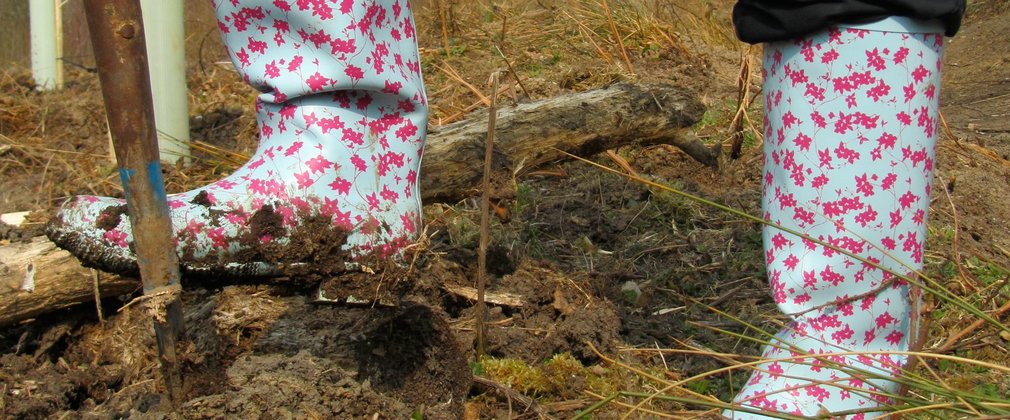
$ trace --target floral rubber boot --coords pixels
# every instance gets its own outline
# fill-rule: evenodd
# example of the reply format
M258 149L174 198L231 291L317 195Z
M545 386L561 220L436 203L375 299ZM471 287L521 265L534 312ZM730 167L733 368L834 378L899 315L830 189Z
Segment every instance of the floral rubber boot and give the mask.
M724 416L734 419L774 418L759 413L776 412L801 416L827 416L840 419L868 419L883 413L880 406L892 404L899 391L900 376L909 359L904 353L917 346L919 289L873 265L910 277L922 265L937 135L943 27L892 17L874 24L832 29L795 41L766 44L764 54L765 121L763 211L766 219L864 258L869 264L773 227L766 227L763 235L770 289L779 309L791 319L762 352L767 361L757 367Z
M218 24L230 57L243 80L260 91L256 104L260 143L251 159L229 176L207 186L168 197L181 265L185 274L223 278L277 276L308 273L330 274L359 268L365 259L397 258L418 233L421 210L417 183L427 122L427 108L411 12L407 1L390 0L338 1L266 0L213 0ZM81 259L85 265L127 275L138 272L124 199L80 195L67 202L46 228L49 238Z

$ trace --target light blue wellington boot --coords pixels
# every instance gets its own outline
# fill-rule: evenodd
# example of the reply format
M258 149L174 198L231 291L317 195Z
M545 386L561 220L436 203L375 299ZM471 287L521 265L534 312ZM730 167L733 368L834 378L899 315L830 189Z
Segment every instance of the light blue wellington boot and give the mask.
M427 107L409 2L395 0L327 2L308 2L292 0L214 0L218 24L233 63L245 81L260 91L256 104L260 143L253 157L230 176L202 188L169 196L178 254L185 273L217 277L273 276L315 272L326 274L356 267L363 258L397 257L418 233L421 210L417 185L427 120ZM82 195L67 203L48 226L47 236L91 266L123 274L136 273L135 256L131 248L133 238L123 200Z
M943 26L895 17L873 24L828 30L803 39L765 45L764 57L765 125L763 207L765 219L807 234L905 276L922 266L937 133ZM881 414L880 406L892 404L899 390L898 379L909 358L903 354L917 343L919 298L909 284L884 271L813 242L772 228L763 230L770 290L778 306L791 320L762 355L769 362L759 365L732 403L741 408L722 413L733 420L773 418L759 413L779 412L802 416L831 415L835 418L862 419Z

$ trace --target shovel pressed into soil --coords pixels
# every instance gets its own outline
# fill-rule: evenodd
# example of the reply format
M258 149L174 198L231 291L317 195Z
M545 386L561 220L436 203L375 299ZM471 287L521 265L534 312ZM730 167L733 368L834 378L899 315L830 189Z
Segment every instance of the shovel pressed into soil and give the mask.
M127 203L134 240L134 244L145 296L151 308L162 370L169 396L174 404L181 396L181 377L178 371L176 353L176 341L183 328L179 278L179 266L172 235L170 216L160 165L143 24L139 0L84 0L84 7L95 55L111 135Z

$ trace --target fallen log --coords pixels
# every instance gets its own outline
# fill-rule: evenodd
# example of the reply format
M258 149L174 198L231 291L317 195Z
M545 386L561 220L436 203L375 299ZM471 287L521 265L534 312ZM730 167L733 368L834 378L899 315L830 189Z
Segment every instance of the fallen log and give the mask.
M95 297L95 277L92 270L84 267L68 252L58 248L44 236L34 238L29 242L19 242L0 246L0 326L10 325L46 313L93 301ZM138 280L103 273L99 280L98 290L101 296L111 297L134 292L142 286Z
M695 124L701 117L705 109L696 96L670 85L619 83L606 88L567 95L499 110L496 133L495 156L492 178L497 197L508 196L511 180L544 164L566 159L559 150L582 156L588 156L621 146L667 143L677 147L704 164L715 167L718 150L708 148L695 138L680 135L682 128ZM42 314L94 300L95 288L92 271L81 266L75 258L41 236L29 242L0 246L0 328ZM441 201L453 202L479 193L486 134L487 115L486 111L475 113L458 123L432 129L429 134L421 174L422 197L426 202ZM135 292L141 286L138 280L105 274L97 286L98 294L108 297Z
M582 156L588 156L621 146L635 145L668 144L678 147L699 162L715 167L719 151L708 147L695 137L681 134L682 129L698 122L704 113L704 107L695 95L673 85L617 83L606 88L555 97L499 110L496 126L492 183L501 186L514 176L520 176L545 164L567 158L559 150ZM470 114L466 120L430 130L421 171L421 194L423 200L451 202L478 194L482 176L482 165L487 134L487 110Z

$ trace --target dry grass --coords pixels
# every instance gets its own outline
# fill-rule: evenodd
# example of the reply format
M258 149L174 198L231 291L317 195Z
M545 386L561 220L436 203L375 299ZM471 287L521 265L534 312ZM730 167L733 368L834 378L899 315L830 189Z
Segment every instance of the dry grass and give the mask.
M697 130L717 142L730 142L737 133L756 132L754 122L756 65L738 74L741 46L734 42L724 10L730 2L638 0L608 0L606 12L600 0L508 0L493 2L428 0L414 2L433 125L448 124L488 104L486 81L492 72L503 71L501 97L505 103L540 99L566 92L587 90L621 80L639 78L666 79L706 94L712 112ZM27 71L22 68L0 74L0 213L21 210L48 211L73 194L120 195L118 180L108 153L104 116L95 75L68 68L68 86L63 92L43 93L31 92ZM972 415L999 414L1008 410L1000 398L1010 391L1010 375L998 365L1005 365L1008 338L983 313L994 319L1006 312L1010 268L958 252L955 229L933 225L926 275L938 279L937 296L948 296L958 303L933 298L928 344L919 367L909 374L919 387L899 410L931 405ZM691 338L677 337L683 345L670 349L625 349L619 354L601 355L605 368L574 366L565 358L565 369L592 383L582 395L570 395L544 369L505 361L494 365L503 379L512 371L534 378L513 388L527 389L547 408L577 401L576 409L611 416L686 418L711 414L747 375L745 363L758 346L745 337L761 341L760 328L770 328L776 321L765 317L747 326L748 335L737 337L727 330L724 342L699 344ZM215 33L209 35L204 20L195 21L189 42L192 60L189 77L194 137L193 166L167 168L170 191L182 191L215 180L243 162L256 143L253 91L244 85L223 59ZM686 363L704 359L726 368L688 376L679 369ZM979 0L972 3L981 10L1005 9L1005 1ZM757 309L738 308L724 318L756 318ZM721 57L731 71L712 76L713 61ZM663 205L691 206L692 215L704 213L707 207L668 200ZM627 173L647 173L615 153ZM713 86L717 77L728 77L727 86ZM692 307L703 311L707 306L696 302ZM735 92L731 80L742 81ZM745 152L755 144L743 142Z
M0 158L0 172L5 196L0 207L3 212L47 209L65 197L75 194L93 194L114 195L119 192L118 179L113 176L113 164L109 161L105 145L100 139L104 137L104 116L100 96L81 94L90 90L97 90L97 80L75 72L70 72L75 81L64 92L40 93L31 90L30 78L26 70L0 73L0 87L6 94L0 101L0 141L10 148Z
M670 15L672 9L655 3L651 9L640 2L611 2L608 15L597 0L573 0L562 2L546 2L531 0L500 1L495 4L430 0L415 3L415 13L421 35L423 63L432 107L432 123L438 125L457 121L470 111L486 105L486 81L492 72L505 69L510 77L502 79L504 93L512 102L540 99L566 92L585 90L636 77L670 78L683 75L682 66L704 67L704 58L691 53Z

